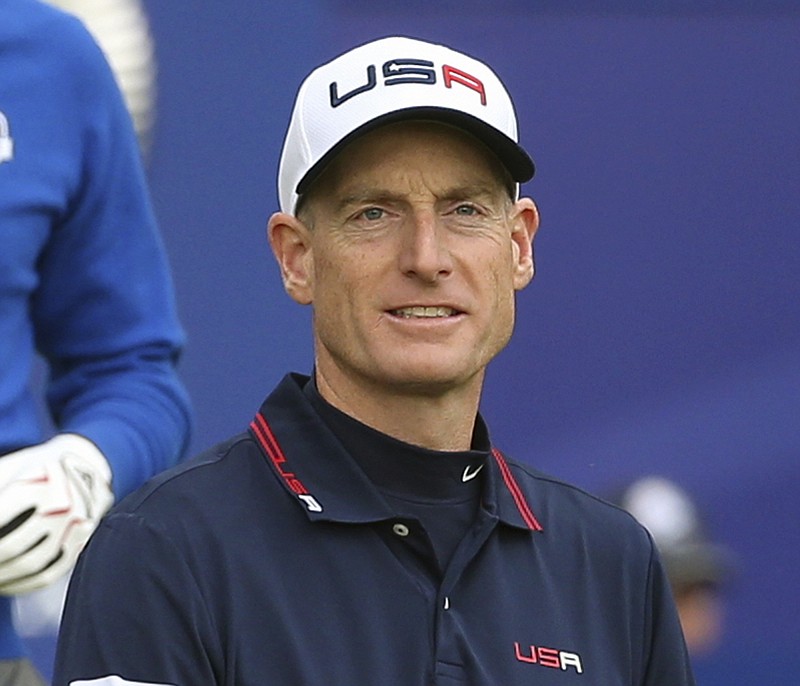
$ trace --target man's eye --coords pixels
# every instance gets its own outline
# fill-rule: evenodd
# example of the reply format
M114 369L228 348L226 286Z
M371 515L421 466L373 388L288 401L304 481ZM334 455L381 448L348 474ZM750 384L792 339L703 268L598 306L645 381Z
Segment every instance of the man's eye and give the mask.
M463 204L465 205L460 205L455 209L456 214L463 216L473 216L477 214L477 210L474 206Z
M384 213L382 209L375 207L364 210L361 214L367 220L374 221L382 218Z

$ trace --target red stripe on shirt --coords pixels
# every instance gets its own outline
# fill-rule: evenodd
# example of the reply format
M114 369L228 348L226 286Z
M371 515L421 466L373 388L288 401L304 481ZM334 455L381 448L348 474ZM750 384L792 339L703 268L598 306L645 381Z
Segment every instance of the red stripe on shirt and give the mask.
M510 469L500 451L493 447L492 454L500 469L503 479L513 498L522 518L530 529L537 531L542 531L543 529L530 508Z

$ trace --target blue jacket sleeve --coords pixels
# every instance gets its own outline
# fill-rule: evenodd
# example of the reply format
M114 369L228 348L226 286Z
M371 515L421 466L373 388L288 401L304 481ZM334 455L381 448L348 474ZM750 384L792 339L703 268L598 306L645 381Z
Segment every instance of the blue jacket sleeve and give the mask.
M166 257L148 195L138 146L130 118L109 68L97 46L76 28L76 35L65 37L65 52L80 63L64 75L72 82L59 84L60 93L71 93L76 102L72 112L84 112L77 126L81 138L80 159L74 160L80 171L63 216L59 217L38 264L39 284L31 304L37 348L51 365L47 400L58 430L83 434L98 446L112 465L114 494L120 498L157 472L178 461L186 452L191 421L187 394L176 373L176 363L183 344Z

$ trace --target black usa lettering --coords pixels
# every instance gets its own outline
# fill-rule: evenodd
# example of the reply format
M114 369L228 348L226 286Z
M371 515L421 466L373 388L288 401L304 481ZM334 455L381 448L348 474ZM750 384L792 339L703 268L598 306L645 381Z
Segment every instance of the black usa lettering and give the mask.
M437 73L434 68L434 63L426 60L410 59L395 59L385 62L381 69L382 83L386 86L398 85L411 83L433 85L437 84ZM368 65L366 69L366 82L340 95L338 82L334 81L329 86L330 103L332 108L336 108L345 102L361 94L372 90L378 85L377 70L375 65ZM442 65L443 85L450 89L453 83L459 83L469 88L479 94L482 104L486 105L486 93L482 82L478 79L467 73L447 65Z

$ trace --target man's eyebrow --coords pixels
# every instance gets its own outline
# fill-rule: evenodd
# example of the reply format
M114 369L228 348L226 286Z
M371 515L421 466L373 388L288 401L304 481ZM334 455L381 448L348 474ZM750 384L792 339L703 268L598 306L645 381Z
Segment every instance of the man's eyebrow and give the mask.
M389 191L378 189L371 189L363 191L350 193L341 197L339 201L343 204L353 204L367 202L372 202L376 200L388 200L400 197L399 194L389 192Z
M350 207L363 205L389 203L402 201L403 197L399 194L379 189L372 189L361 192L353 192L339 197L336 201L335 206L337 210L342 210Z
M485 184L476 184L454 187L444 192L440 197L445 200L457 200L473 198L490 197L502 190L500 186L492 186Z

